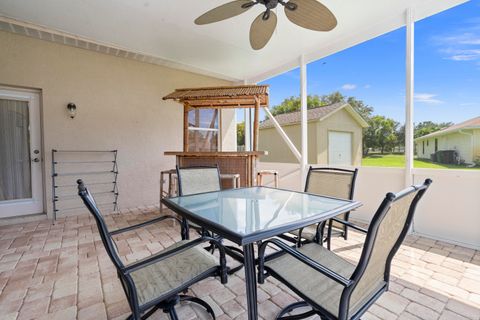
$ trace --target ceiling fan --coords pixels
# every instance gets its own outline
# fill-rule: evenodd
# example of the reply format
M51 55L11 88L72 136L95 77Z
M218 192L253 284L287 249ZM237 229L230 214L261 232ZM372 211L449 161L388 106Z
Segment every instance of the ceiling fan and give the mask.
M279 4L284 7L285 14L290 21L301 27L317 31L329 31L335 28L337 24L337 20L331 11L325 6L316 0L235 0L217 7L203 14L195 20L195 24L200 25L208 24L224 20L241 14L259 4L265 6L266 10L256 17L250 28L250 41L251 47L255 50L262 49L269 41L277 25L277 16L272 10L276 8Z

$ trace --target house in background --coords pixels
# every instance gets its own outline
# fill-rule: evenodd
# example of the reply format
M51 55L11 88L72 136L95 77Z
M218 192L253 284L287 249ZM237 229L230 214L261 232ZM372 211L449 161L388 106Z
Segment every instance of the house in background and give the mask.
M309 109L307 113L308 125L308 163L313 164L344 165L352 165L357 166L361 164L362 154L362 142L363 128L369 127L367 123L353 107L343 102L336 104ZM268 154L260 159L265 162L297 163L297 160L288 147L282 140L272 121L269 119L262 122L259 129L259 150L268 150ZM301 143L301 113L295 112L277 115L275 118L295 145L299 150Z
M472 164L476 160L480 158L480 116L466 121L415 139L415 145L418 158L430 159L432 154L436 153L437 151L450 150L456 150L461 161L463 161L468 164Z

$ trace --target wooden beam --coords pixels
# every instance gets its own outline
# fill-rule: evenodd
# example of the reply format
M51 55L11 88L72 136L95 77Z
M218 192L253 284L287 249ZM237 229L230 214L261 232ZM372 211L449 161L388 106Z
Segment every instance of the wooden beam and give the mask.
M190 103L189 104L191 108L198 108L223 109L248 109L256 107L254 101L251 101L251 103L245 104L226 104L218 105L207 103L198 103L194 102Z
M224 107L231 106L239 108L254 107L256 102L255 103L256 98L237 98L227 99L193 99L183 100L183 103L188 103L192 107ZM268 105L268 100L265 96L263 99L260 99L260 106L264 106Z
M259 125L259 116L260 100L257 98L255 101L254 121L253 138L253 151L258 151L258 145Z

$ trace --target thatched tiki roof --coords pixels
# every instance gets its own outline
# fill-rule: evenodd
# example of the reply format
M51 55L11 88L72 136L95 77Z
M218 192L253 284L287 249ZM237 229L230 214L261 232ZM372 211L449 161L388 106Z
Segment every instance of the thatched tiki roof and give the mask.
M230 108L234 107L239 108L250 108L256 106L256 100L259 99L259 106L268 106L268 97L269 85L243 85L241 86L205 87L201 88L189 88L177 89L163 98L163 100L174 100L192 107L223 108Z

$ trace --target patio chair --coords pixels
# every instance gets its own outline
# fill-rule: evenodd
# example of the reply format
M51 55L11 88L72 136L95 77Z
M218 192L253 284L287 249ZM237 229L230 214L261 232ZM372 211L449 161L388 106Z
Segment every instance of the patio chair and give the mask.
M201 166L193 167L185 167L181 168L177 166L178 185L179 195L182 196L208 192L219 191L221 190L221 180L218 166L212 167ZM235 273L243 267L243 251L238 247L226 245L225 248L227 254L242 264L240 265L229 269L228 273L231 274ZM189 229L192 228L196 230L199 234L215 238L222 243L222 238L215 235L209 231L194 223L185 219L183 219L184 228L186 229L187 239L189 236ZM204 249L214 252L216 246L212 245Z
M391 261L405 237L411 224L418 202L431 184L431 180L427 179L422 185L412 186L396 194L388 193L375 214L370 224L358 265L353 264L314 242L306 244L296 250L278 239L272 239L264 242L259 249L259 282L263 283L266 276L272 276L285 284L304 300L285 307L278 315L276 319L301 319L317 314L323 319L359 319L376 300L388 289L390 273ZM312 307L309 311L299 314L294 318L283 317L297 308L307 306ZM274 245L281 251L265 257L265 249L267 245Z
M350 170L346 169L322 167L316 168L310 167L308 173L305 186L305 192L319 195L352 200L354 193L355 185L358 169ZM301 246L305 242L314 242L321 243L324 238L324 229L327 222L313 225L291 232L296 238L292 238L287 235L281 235L284 239L297 242L297 246ZM366 230L348 222L350 212L346 212L336 217L338 219L329 219L328 224L327 235L325 239L327 243L327 247L330 251L331 245L331 239L332 235L337 234L347 240L348 234L348 226L366 233ZM347 222L347 224L339 222L338 220Z
M139 224L116 230L110 232L101 213L98 208L94 199L82 181L78 180L78 193L95 220L104 246L108 255L115 266L132 313L127 319L146 319L160 309L169 314L172 320L178 319L175 308L180 301L187 301L201 305L215 320L215 315L212 308L204 301L195 297L180 294L199 281L209 277L219 276L222 283L227 283L227 272L225 250L218 240L210 237L202 237L192 241L184 240L178 242L151 256L127 265L123 263L119 256L115 242L112 236L167 219L178 219L172 216L165 216ZM215 243L220 253L219 264L215 257L199 246L205 242Z
M179 196L189 195L208 192L219 191L221 190L221 181L218 166L210 167L205 166L187 167L181 167L176 166L178 181L178 190ZM183 219L184 227L186 228L187 240L189 236L189 229L192 228L196 230L200 235L204 234L211 237L211 233L200 226L190 221Z

